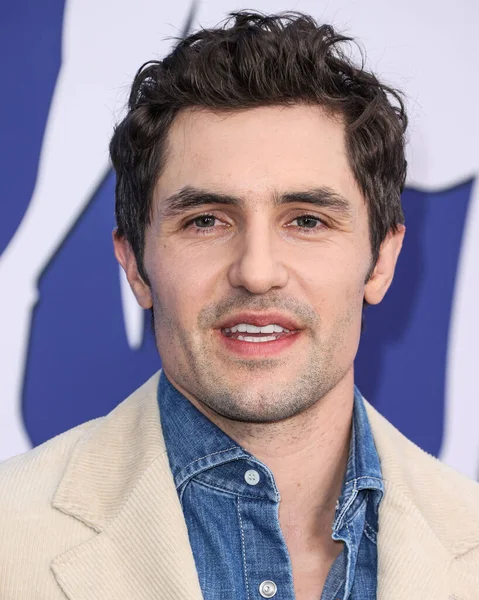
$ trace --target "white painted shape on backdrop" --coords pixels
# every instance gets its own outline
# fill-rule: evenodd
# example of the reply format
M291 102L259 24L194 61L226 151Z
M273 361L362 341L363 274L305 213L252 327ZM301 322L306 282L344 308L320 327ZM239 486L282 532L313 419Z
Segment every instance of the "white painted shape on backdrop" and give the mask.
M479 336L479 176L474 183L463 239L459 266L457 274L454 300L448 344L448 359L446 383L446 398L443 441L440 457L443 461L471 478L479 480L479 406L477 388L477 377L479 362L478 340Z
M119 271L121 298L124 320L126 336L131 349L135 350L140 348L143 342L144 322L144 311L138 304L130 286L124 270L119 265Z

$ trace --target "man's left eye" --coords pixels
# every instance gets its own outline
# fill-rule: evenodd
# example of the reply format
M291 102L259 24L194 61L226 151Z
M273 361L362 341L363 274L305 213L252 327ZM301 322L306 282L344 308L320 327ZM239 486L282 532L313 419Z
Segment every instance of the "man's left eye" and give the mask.
M315 228L318 224L321 225L321 220L313 216L305 215L296 218L292 223L296 225L301 228L305 228L310 229Z

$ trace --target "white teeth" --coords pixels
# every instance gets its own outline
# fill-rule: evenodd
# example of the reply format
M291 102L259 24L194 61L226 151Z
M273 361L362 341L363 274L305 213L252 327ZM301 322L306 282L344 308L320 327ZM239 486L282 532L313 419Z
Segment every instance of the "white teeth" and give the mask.
M256 343L260 342L264 342L275 341L277 338L274 336L255 337L247 336L243 336L239 335L237 338L238 340L243 341Z
M264 333L274 333L275 329L275 325L273 324L272 324L259 328L262 330L259 332Z
M261 327L255 326L251 324L242 323L230 328L225 328L225 332L230 333L238 333L236 332L245 333L280 333L284 332L288 334L289 330L280 326L276 324L270 324Z

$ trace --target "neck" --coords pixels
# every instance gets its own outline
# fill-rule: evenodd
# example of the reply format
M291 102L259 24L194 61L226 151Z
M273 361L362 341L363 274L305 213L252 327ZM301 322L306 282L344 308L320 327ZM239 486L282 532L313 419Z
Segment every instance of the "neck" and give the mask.
M353 368L349 373L329 392L308 409L297 415L278 423L243 423L230 420L215 413L194 399L189 398L206 416L246 450L266 465L272 472L281 497L279 516L283 532L290 548L302 544L307 540L320 543L331 539L331 527L334 517L336 502L340 494L349 452L354 397Z

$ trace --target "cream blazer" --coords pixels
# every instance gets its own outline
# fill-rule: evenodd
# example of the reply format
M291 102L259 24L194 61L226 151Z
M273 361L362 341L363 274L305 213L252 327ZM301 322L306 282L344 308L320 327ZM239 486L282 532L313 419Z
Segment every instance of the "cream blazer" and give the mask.
M160 425L157 398L158 373L105 417L81 425L24 454L0 464L0 600L198 600L202 597L185 523L172 478ZM404 437L368 404L368 412L383 471L385 491L379 514L378 559L378 600L479 600L479 486L425 453Z

